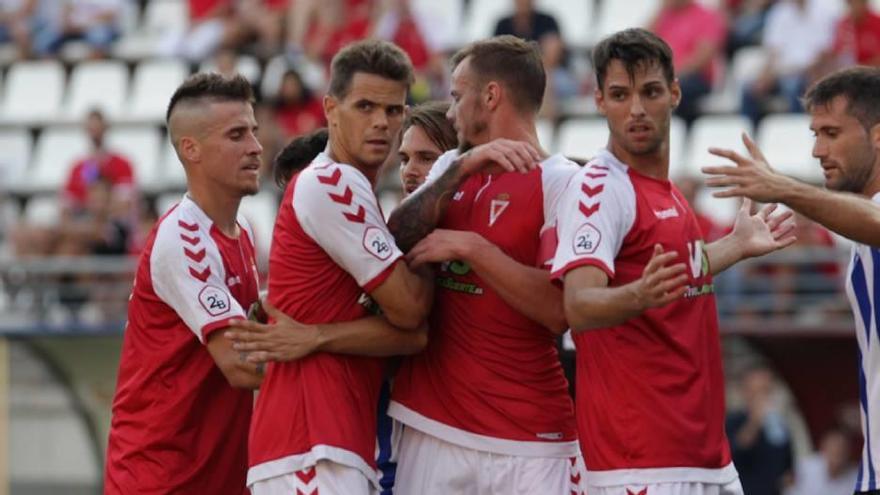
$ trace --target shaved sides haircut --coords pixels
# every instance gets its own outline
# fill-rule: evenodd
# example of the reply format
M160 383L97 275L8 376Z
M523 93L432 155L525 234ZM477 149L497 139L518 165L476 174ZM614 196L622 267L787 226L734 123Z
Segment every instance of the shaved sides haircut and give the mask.
M173 144L177 147L177 141L172 124L172 117L177 109L205 103L238 101L253 104L255 99L252 87L249 81L239 74L229 77L224 76L217 73L197 73L186 79L177 89L171 98L166 113L166 121Z

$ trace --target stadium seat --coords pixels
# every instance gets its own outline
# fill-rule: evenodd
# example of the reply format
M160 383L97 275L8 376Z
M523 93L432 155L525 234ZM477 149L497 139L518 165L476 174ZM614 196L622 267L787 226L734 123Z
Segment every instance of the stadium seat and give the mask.
M167 33L187 30L189 17L188 2L184 0L150 0L146 4L141 23L138 28L124 32L122 37L116 44L113 51L115 57L127 60L140 60L155 55L156 47Z
M89 149L88 137L82 129L75 127L47 127L39 137L34 149L34 158L31 167L27 169L24 180L19 189L35 192L56 192L65 181L69 172L75 161L85 155Z
M258 266L263 267L267 266L268 256L273 234L275 219L278 210L279 200L273 193L264 191L254 196L246 197L241 202L240 210L242 214L249 222L254 232L257 256Z
M701 101L701 107L704 112L711 113L732 113L740 110L742 93L745 86L755 79L757 75L763 70L767 59L767 52L760 46L740 48L735 54L720 88L716 89Z
M115 127L110 129L107 134L107 147L113 151L125 157L132 163L136 184L142 190L148 192L155 192L163 188L165 179L159 158L161 137L159 129L154 126L138 126L134 127Z
M186 177L184 169L169 139L165 138L161 146L162 148L162 164L161 168L163 171L164 181L163 183L165 188L177 191L181 191L186 189Z
M3 102L0 106L0 119L7 123L24 124L36 124L53 121L56 117L61 106L65 81L65 74L61 63L55 60L20 62L13 64L9 71L5 84L5 90Z
M130 105L124 117L128 120L147 123L163 123L170 98L176 89L190 73L184 62L176 60L151 60L139 64L135 70L130 100Z
M60 219L61 209L60 203L56 195L37 195L29 198L24 209L22 216L22 221L29 226L37 226L48 227L57 225Z
M15 191L23 180L27 168L29 164L32 150L32 139L30 133L24 129L5 129L0 131L0 191Z
M697 194L693 207L711 218L718 226L728 226L732 225L742 201L737 198L717 198L712 195L715 189L705 188L701 188Z
M492 35L497 22L502 17L508 15L513 11L513 3L509 0L481 0L470 2L465 18L463 29L465 38L463 41L467 43L480 39L486 38Z
M592 41L594 27L593 22L594 18L594 0L537 0L536 8L551 15L558 21L563 39L568 47L578 49L585 49L589 47Z
M685 160L685 168L681 171L686 175L696 177L702 177L701 167L720 164L727 161L724 159L708 153L708 147L715 147L732 149L741 153L745 153L745 148L742 142L741 135L745 131L754 138L752 126L748 118L736 115L727 115L725 116L706 116L698 118L692 125Z
M542 147L552 153L556 150L554 123L552 121L545 119L541 119L536 122L538 140Z
M823 173L817 159L812 157L812 150L814 142L809 126L810 118L804 114L772 114L763 119L757 131L757 142L771 166L780 172L813 183L823 183Z
M570 119L562 122L558 128L556 138L556 151L566 156L586 159L594 157L600 148L604 148L607 144L609 134L607 124L604 119L591 118L593 119Z
M93 108L100 108L110 121L122 114L123 106L128 94L128 71L125 65L119 61L90 61L80 63L73 69L68 87L66 100L63 113L65 118L72 120L79 120L85 117L86 113Z
M617 31L631 27L645 27L661 6L661 0L629 0L625 1L615 0L604 0L598 5L597 18L593 41L595 42Z
M236 71L245 77L252 85L258 83L262 74L260 63L255 57L248 55L241 55L237 57L236 66ZM212 60L206 60L200 65L199 70L201 72L209 72L216 71L216 63Z
M415 0L410 0L410 8L417 13L417 17L430 21L430 26L420 27L424 34L429 39L429 43L444 51L453 51L462 45L461 27L463 22L463 2L459 1Z
M560 125L557 135L557 150L567 156L581 158L592 158L599 150L607 145L609 132L606 121L602 119L570 119ZM683 166L682 158L688 131L683 121L679 118L674 116L670 125L670 177L675 176Z

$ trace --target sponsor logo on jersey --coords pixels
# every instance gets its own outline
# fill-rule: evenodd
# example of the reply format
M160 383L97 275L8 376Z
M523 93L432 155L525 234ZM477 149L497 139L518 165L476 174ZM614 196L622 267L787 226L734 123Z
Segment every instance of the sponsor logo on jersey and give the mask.
M459 281L450 276L439 276L435 279L437 285L446 289L476 295L482 295L484 291L481 287L473 283ZM440 272L447 272L457 276L465 276L471 272L471 268L466 262L455 260L441 263Z
M595 253L601 241L601 232L593 225L589 223L584 223L576 232L573 241L573 245L572 247L575 254L582 255L587 255Z
M453 201L459 201L463 198L464 194L464 191L459 191L455 193L453 197Z
M383 261L388 259L392 253L392 246L385 233L382 229L374 226L370 226L365 229L363 240L363 246L366 250L368 252L378 259Z
M677 210L674 206L671 207L664 210L654 210L654 213L657 219L663 220L673 218L680 216Z
M227 279L226 283L228 287L232 287L233 286L241 283L241 280L239 276L232 276Z
M212 316L219 316L228 312L231 306L229 296L227 292L217 287L211 285L207 285L199 292L198 299L203 308Z
M364 307L368 313L375 315L381 315L382 311L381 307L366 293L361 293L358 299L358 304Z
M489 215L489 226L493 226L499 217L506 209L510 205L509 195L505 193L503 194L499 194L495 199L491 200Z
M696 240L687 243L689 256L688 263L691 275L694 280L705 277L709 274L709 265L704 242L701 240ZM688 287L684 295L685 298L691 298L714 293L714 284L710 283L706 283L696 287L696 285Z

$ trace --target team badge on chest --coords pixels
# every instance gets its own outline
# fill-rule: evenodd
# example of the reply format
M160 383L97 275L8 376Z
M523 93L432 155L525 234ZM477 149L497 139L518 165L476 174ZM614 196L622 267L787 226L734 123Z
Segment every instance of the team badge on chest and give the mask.
M497 220L510 204L509 195L505 193L497 195L490 203L489 216L489 226L493 226Z

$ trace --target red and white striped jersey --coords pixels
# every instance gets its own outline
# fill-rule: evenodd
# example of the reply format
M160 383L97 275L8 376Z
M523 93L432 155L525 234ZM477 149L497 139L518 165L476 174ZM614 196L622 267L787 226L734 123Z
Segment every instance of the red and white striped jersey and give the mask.
M245 311L258 297L258 283L252 232L243 217L239 215L240 237L226 237L190 198L185 196L153 229L141 256L129 305L128 322L124 337L116 393L113 401L105 480L105 493L197 493L240 494L246 492L247 436L253 402L253 391L232 388L204 346L211 334L226 327L231 318L245 318Z
M337 163L322 153L305 169L293 178L287 187L276 221L269 263L269 302L297 321L308 324L351 321L368 315L369 293L385 281L402 255L388 231L369 181L360 171L350 165ZM249 483L300 471L324 459L359 469L372 483L377 483L374 455L377 423L376 413L383 372L384 359L324 353L316 353L295 362L270 364L258 397L251 430Z
M460 446L499 454L548 457L575 457L578 453L573 406L557 351L555 335L505 302L499 294L465 263L451 260L440 266L437 273L435 299L430 321L430 335L427 351L406 360L396 377L389 414L406 425ZM556 202L578 167L558 154L547 159L531 173L475 174L466 179L454 195L438 228L477 232L516 261L532 267L549 268L555 249ZM428 182L441 175L458 156L457 150L441 156L430 172Z
M665 250L679 253L674 263L686 263L690 286L684 298L662 307L650 309L618 326L581 332L573 335L577 351L577 417L579 436L591 486L608 486L670 482L728 483L737 479L724 429L725 409L718 322L712 278L699 225L687 201L670 181L650 178L626 166L605 149L574 177L559 203L559 241L552 273L559 281L572 269L589 264L607 272L611 288L639 279L658 242Z

